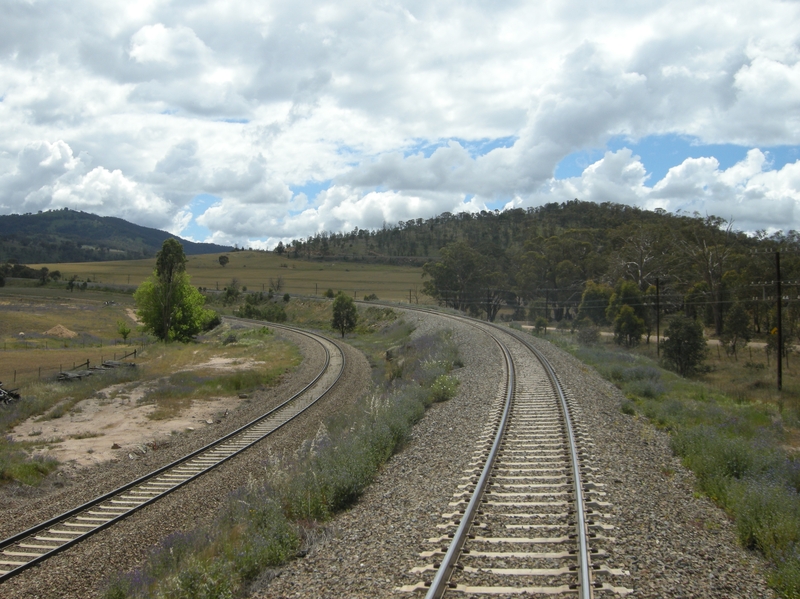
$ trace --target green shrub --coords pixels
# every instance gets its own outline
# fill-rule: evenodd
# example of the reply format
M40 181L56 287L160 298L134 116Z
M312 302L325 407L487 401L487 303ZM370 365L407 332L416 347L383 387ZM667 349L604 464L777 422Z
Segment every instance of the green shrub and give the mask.
M578 342L584 345L588 345L597 344L600 339L600 330L596 327L591 325L589 326L583 326L578 328L577 337Z
M441 402L449 400L456 395L460 381L455 377L448 375L442 375L436 378L430 390L430 396L433 402Z

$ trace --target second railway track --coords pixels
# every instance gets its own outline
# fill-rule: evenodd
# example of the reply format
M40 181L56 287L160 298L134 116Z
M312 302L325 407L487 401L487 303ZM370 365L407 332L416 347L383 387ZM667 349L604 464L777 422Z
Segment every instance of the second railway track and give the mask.
M470 596L562 595L589 598L600 592L626 595L632 591L619 582L628 572L607 563L606 545L612 541L613 527L609 522L609 506L603 499L602 485L596 482L590 461L591 440L572 413L576 410L562 390L556 374L543 355L522 335L494 326L471 321L493 339L502 351L507 375L506 389L498 397L463 482L455 492L450 511L442 514L441 535L428 540L436 548L419 554L428 562L414 570L424 581L401 588L405 591L425 591L429 599L455 594Z
M328 392L343 374L345 362L344 354L337 344L324 337L289 327L270 324L278 328L288 329L314 340L325 353L324 366L304 388L265 414L233 432L178 460L115 490L0 542L0 583L26 570L71 547L92 535L111 526L138 510L151 504L175 490L194 480L260 441L292 420L309 408ZM255 322L262 327L264 322Z

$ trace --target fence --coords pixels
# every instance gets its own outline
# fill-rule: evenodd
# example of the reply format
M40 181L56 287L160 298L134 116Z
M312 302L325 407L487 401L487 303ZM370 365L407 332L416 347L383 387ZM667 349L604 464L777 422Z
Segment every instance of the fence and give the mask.
M29 368L9 368L4 371L0 380L8 388L15 388L43 380L56 380L59 374L66 371L72 371L82 369L89 369L95 365L99 366L108 360L123 360L132 356L135 360L139 350L135 349L127 352L121 349L120 351L97 351L80 363L73 361L69 363L61 363L57 366L36 366Z

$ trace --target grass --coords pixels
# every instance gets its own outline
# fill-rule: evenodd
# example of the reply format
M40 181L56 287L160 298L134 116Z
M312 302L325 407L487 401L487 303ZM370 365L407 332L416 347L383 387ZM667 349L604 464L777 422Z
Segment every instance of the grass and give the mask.
M282 294L287 292L293 295L315 295L320 297L329 287L362 297L373 293L384 300L408 301L409 291L422 288L422 267L395 266L342 260L333 262L297 260L279 256L270 252L243 251L226 253L231 258L226 267L219 266L219 254L188 256L187 269L194 285L221 291L234 277L251 291L268 291L271 279L283 278ZM152 273L155 263L154 259L147 260L30 265L35 269L43 266L60 271L65 280L76 274L81 280L89 280L97 284L137 286Z
M401 320L384 318L389 324L352 340L366 355L373 365L373 390L321 425L315 439L302 445L300 450L271 468L264 479L253 479L245 486L232 493L212 526L169 536L156 548L142 569L112 577L103 595L108 599L151 597L189 598L241 596L262 572L306 552L315 535L334 514L352 505L374 478L383 463L407 441L412 427L434 401L448 399L454 392L456 379L449 374L458 360L457 350L447 334L424 336L410 340L411 327ZM404 365L401 376L394 376L390 363L401 360ZM398 347L390 361L384 359L387 348Z
M718 504L735 520L742 546L762 553L770 563L768 583L784 597L800 598L800 460L785 448L797 437L798 413L795 391L791 389L781 397L758 382L764 380L764 369L742 368L726 364L724 355L711 354L711 372L690 381L663 369L649 355L649 347L632 353L607 344L586 346L574 343L569 336L556 335L549 337L595 369L622 390L627 395L620 408L624 414L645 416L658 427L670 432L673 450L696 475L699 490Z
M0 378L7 388L17 387L55 376L61 369L68 370L88 359L94 366L104 359L111 359L133 350L134 345L123 345L117 331L117 321L123 321L136 328L126 310L133 307L132 299L126 295L90 292L69 294L62 289L58 294L49 293L53 289L38 287L16 287L8 286L0 288ZM74 339L66 339L45 335L46 331L60 324L78 334ZM137 341L141 343L141 336L134 333ZM24 340L19 337L20 331L24 333Z
M276 338L268 328L232 331L229 326L222 326L196 343L164 345L153 342L137 349L137 368L112 369L81 380L62 383L53 380L62 363L65 370L72 368L72 362L83 362L88 358L95 364L127 352L127 346L85 348L81 347L0 351L0 373L19 368L17 374L34 371L28 379L18 375L16 386L11 376L3 375L7 388L21 386L22 400L0 408L0 484L14 480L26 484L34 484L56 467L57 462L32 459L30 453L34 447L14 442L7 434L18 424L33 417L43 420L54 420L81 411L80 402L92 397L102 400L108 388L110 397L115 394L114 387L142 384L148 381L157 381L146 400L157 405L150 417L154 419L173 418L194 399L243 393L261 386L274 384L280 375L299 364L301 357L295 347ZM93 299L86 305L38 296L32 297L0 296L0 312L6 314L0 321L7 330L17 330L22 322L38 322L36 330L62 322L71 329L69 316L75 311L98 328L92 330L95 339L109 338L116 330L116 322L124 305L106 305ZM201 373L195 369L220 358L234 363L255 362L255 367L226 372L205 366ZM37 364L46 365L39 380ZM225 343L232 336L233 342Z

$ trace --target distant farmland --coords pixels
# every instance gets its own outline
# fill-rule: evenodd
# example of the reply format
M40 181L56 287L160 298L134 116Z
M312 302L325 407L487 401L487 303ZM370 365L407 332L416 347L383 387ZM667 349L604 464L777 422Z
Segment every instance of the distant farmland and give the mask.
M422 296L422 269L418 267L365 263L357 261L307 261L282 257L270 252L241 251L224 253L231 259L224 268L218 262L220 254L188 256L187 270L194 285L211 289L222 289L235 279L250 291L267 291L271 280L283 279L282 293L309 295L321 295L329 288L343 291L360 299L365 295L374 294L384 300L409 301L409 293L415 302L418 293L420 303L431 300ZM101 284L137 286L154 271L155 258L129 261L37 264L34 268L45 266L51 270L59 270L64 280L76 275L80 280L87 280Z

